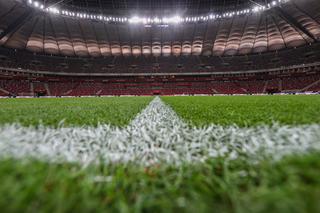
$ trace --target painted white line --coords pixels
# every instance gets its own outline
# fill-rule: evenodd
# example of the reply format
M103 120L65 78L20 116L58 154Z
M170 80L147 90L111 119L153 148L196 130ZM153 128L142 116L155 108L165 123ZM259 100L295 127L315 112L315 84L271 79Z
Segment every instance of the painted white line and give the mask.
M190 127L179 118L173 110L162 102L159 98L155 98L126 128L119 128L106 125L99 125L98 127L52 128L42 126L38 127L24 127L18 124L0 126L0 157L5 158L9 157L18 158L33 158L46 161L63 162L76 162L86 165L92 163L132 163L141 165L160 164L165 163L175 165L186 163L198 163L213 158L223 157L227 160L244 160L254 163L262 159L268 159L277 160L286 155L295 154L302 154L314 150L320 150L320 125L286 126L277 125L246 128L240 128L236 126L230 126L226 127L215 125L203 128Z

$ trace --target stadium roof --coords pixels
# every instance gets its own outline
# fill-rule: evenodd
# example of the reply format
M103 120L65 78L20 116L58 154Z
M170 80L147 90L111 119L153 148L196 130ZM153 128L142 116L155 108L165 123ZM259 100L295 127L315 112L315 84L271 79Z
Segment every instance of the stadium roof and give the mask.
M29 5L28 1L20 0L14 1L0 0L0 45L11 48L26 49L35 52L44 52L48 54L57 54L70 56L95 57L114 55L135 56L152 54L156 56L179 55L228 55L247 54L278 50L286 48L291 48L319 41L320 37L320 5L319 0L282 0L284 4L265 10L257 11L253 9L243 13L248 7L252 8L256 5L271 5L273 1L231 0L181 0L141 1L121 0L55 0L39 1L36 6L41 5L42 11ZM160 23L150 20L156 16L165 17L170 15L177 18L166 23L163 19ZM147 17L141 19L141 23L131 23L129 18L134 16ZM55 7L56 13L50 13L49 7ZM214 18L209 18L211 12L218 15ZM72 16L71 12L81 14ZM117 18L108 19L109 15ZM33 6L35 2L29 0Z

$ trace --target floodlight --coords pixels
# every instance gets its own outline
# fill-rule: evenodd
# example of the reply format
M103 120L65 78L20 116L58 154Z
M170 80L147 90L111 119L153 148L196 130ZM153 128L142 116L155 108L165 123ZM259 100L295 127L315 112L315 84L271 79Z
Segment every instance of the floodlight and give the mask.
M172 17L164 17L160 18L156 17L142 17L134 16L130 18L124 17L107 17L102 15L96 14L91 14L81 13L81 11L71 11L63 10L61 11L62 15L71 16L75 16L79 18L83 18L96 20L101 21L111 21L117 23L117 22L122 23L126 22L136 24L163 24L168 23L175 24L183 22L192 22L205 21L223 18L228 18L245 14L255 13L276 7L281 4L291 0L273 0L265 5L257 6L257 5L251 8L247 8L242 10L229 11L214 15L212 14L202 15L191 17L182 17L177 15ZM55 14L60 14L60 10L54 7L45 8L44 5L34 0L26 0L27 4L28 4L32 7L43 10L43 11Z

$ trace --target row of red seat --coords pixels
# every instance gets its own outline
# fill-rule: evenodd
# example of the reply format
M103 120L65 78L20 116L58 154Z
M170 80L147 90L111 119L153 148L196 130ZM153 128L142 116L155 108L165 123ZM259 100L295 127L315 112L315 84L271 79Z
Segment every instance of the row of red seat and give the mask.
M62 81L41 81L14 79L0 79L0 89L2 89L0 95L30 95L40 93L52 96L85 96L108 95L148 95L159 94L164 95L187 94L246 94L265 93L271 90L276 92L291 91L307 91L320 92L320 74L318 73L306 76L277 78L265 80L249 80L221 81L211 81L201 77L185 79L183 82L176 81L160 82L153 82L151 83L147 80L137 83L133 83L129 80L124 78L122 82L118 82L88 81L83 80L73 81L68 81L65 79L59 79Z

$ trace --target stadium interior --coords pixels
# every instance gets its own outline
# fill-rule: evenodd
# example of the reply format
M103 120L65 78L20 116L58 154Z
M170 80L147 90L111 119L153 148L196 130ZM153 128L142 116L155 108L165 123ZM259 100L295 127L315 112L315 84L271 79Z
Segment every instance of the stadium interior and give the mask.
M119 95L191 95L287 93L320 92L320 6L318 0L289 0L263 1L225 0L209 1L205 0L149 1L110 1L88 0L67 1L0 0L0 96L90 96Z
M91 212L150 213L320 213L320 0L0 0L0 211L6 213L69 212L86 213Z

